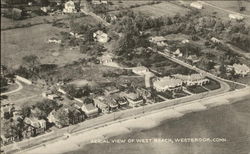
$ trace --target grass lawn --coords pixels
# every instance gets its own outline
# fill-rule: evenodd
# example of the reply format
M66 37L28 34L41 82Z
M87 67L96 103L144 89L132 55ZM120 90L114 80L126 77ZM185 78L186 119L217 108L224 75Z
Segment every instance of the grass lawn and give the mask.
M0 91L0 92L4 92L4 93L14 90L18 88L18 85L16 83L12 83L14 84L11 84L1 88Z
M161 2L160 4L150 5L143 6L136 8L133 9L134 11L143 13L143 14L154 17L167 16L173 16L177 14L177 13L181 13L183 15L188 12L188 9L184 8L174 4L167 2Z
M175 98L179 98L184 97L190 95L188 94L183 91L177 91L179 92L175 92L174 97Z
M206 92L208 91L201 86L194 85L196 86L191 86L187 87L188 91L191 91L189 92L197 94L200 93Z
M27 85L23 84L23 89L15 93L8 95L8 97L7 101L9 101L13 103L17 106L21 106L25 104L26 106L26 104L30 105L34 104L38 101L43 99L41 93L42 95L43 90L41 88L31 85Z
M207 84L202 86L210 90L215 90L220 88L221 87L219 82L218 82L214 80L209 78L210 82Z
M166 92L157 92L158 94L168 99L173 99L173 93L169 91L164 91Z

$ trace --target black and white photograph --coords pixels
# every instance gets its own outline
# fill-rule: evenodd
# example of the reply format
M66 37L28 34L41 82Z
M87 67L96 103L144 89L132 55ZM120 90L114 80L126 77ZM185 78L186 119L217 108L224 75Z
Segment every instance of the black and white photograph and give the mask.
M0 146L1 154L250 154L250 0L1 0L1 48L0 103L1 113Z

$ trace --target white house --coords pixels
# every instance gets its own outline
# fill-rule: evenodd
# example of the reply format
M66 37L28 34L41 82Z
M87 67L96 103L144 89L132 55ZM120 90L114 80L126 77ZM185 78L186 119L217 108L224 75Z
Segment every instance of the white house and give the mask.
M140 67L136 67L132 68L132 72L138 75L144 76L145 75L149 72L149 69L143 66L138 66Z
M143 98L141 97L136 93L131 93L133 92L129 93L122 92L121 94L120 92L120 95L121 97L125 97L127 100L129 104L129 106L134 107L141 106L139 105L143 103Z
M203 85L208 83L209 81L209 79L205 78L205 76L201 74L195 74L187 75L177 74L172 76L174 77L174 78L182 80L182 82L186 84L187 86L198 85Z
M81 110L85 113L87 117L91 117L99 115L98 114L98 108L94 106L96 105L93 105L91 102L90 104L83 104L81 108Z
M184 56L182 55L184 54L180 52L180 49L178 49L174 52L173 53L174 55L180 57Z
M152 43L157 44L157 46L162 46L160 47L164 46L168 46L168 44L164 41L168 40L164 37L162 36L154 36L156 37L152 37L148 40Z
M198 9L203 9L203 5L201 3L197 2L193 2L189 5L192 7Z
M153 82L153 86L155 90L162 92L169 90L170 91L180 90L182 87L182 80L168 77L162 77L164 78L159 78L154 81Z
M245 18L241 15L236 13L234 14L229 14L229 18L232 20L243 20Z
M244 77L245 76L250 72L250 68L246 65L244 64L233 64L233 66L232 66L234 70L236 75L240 75Z
M66 13L76 13L75 5L73 1L69 0L71 1L66 2L64 6L63 12Z
M212 37L211 40L212 42L217 43L221 43L221 40L218 39L214 37Z
M187 39L186 39L182 40L182 42L183 44L188 43L189 43L189 40Z
M97 41L101 43L105 43L109 41L110 39L108 35L109 34L107 34L102 31L98 30L97 32L93 33L93 37L95 41Z
M33 82L29 80L20 76L17 75L15 76L17 80L26 84L31 85L32 83Z
M61 44L62 43L61 40L54 38L52 38L48 40L48 44L49 43Z

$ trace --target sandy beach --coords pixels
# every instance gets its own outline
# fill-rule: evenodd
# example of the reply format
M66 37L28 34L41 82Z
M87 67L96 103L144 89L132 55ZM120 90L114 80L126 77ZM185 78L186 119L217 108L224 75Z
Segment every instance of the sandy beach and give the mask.
M237 101L246 99L246 97L249 97L250 88L246 88L239 90L230 92L212 97L205 98L203 99L181 104L152 112L145 115L140 115L131 118L124 121L117 121L113 123L103 127L81 131L64 138L62 140L51 143L47 143L38 147L19 152L19 154L47 154L45 153L52 154L50 153L56 154L63 153L76 150L82 148L84 145L95 142L105 142L108 138L123 134L131 133L132 131L140 129L149 129L158 126L161 122L169 119L178 118L188 113L201 111L206 110L210 108L226 104L233 103Z

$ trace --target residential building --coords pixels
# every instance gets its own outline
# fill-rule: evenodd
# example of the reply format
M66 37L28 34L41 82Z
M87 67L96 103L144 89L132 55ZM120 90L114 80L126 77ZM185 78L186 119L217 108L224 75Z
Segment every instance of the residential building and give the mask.
M209 82L209 78L208 80L204 75L200 74L195 74L187 75L177 74L172 76L175 77L173 78L179 79L185 84L188 86L199 85L203 85L208 83Z
M111 94L118 93L120 91L117 87L113 86L107 86L109 87L105 87L104 91L105 95L110 95Z
M41 134L45 132L46 128L46 121L42 119L38 120L40 119L33 117L27 117L24 119L24 123L33 127L35 131L35 135Z
M138 66L140 67L136 67L132 68L132 72L138 75L144 76L148 71L149 73L149 69L143 66Z
M182 40L182 42L183 44L188 43L189 43L189 40L187 39L186 39Z
M203 5L199 2L193 2L189 5L192 7L198 9L203 9Z
M95 104L94 100L90 98L88 98L84 99L83 103L77 102L79 103L75 104L77 108L79 108L85 113L86 117L94 117L98 115L99 113L98 109Z
M173 55L178 57L182 57L183 55L180 50L181 49L177 49L174 53L173 51Z
M150 42L156 44L157 46L161 46L161 47L165 46L169 46L168 45L166 42L167 39L165 37L161 36L154 36L156 37L151 37L149 40Z
M68 116L69 119L68 124L76 124L80 122L84 121L85 117L83 112L80 110L74 107L70 106L62 106L64 107L57 109L59 110L54 110L50 112L47 118L48 120L48 122L55 124L58 128L62 128L63 127L60 122L60 118L59 120L57 116L56 117L56 112L61 109L65 110L65 113L68 113L64 116Z
M109 63L113 62L112 58L114 57L110 54L104 54L104 55L100 57L100 63L104 65Z
M229 18L232 20L239 20L239 21L244 19L245 18L241 15L236 13L234 14L229 14Z
M66 13L76 13L77 12L75 6L74 2L70 0L71 1L66 2L64 6L63 12Z
M5 116L6 115L10 115L8 116L12 117L13 113L15 110L14 104L13 104L6 102L2 101L1 104L1 118L4 118Z
M29 80L20 76L17 75L15 76L17 80L26 84L31 85L32 83L33 82Z
M200 61L200 57L199 59L196 55L190 55L186 58L191 61L193 62L191 63L196 63Z
M158 78L154 81L153 82L153 88L158 91L161 92L163 92L169 90L167 91L172 91L181 90L182 88L182 80L168 77L164 77L162 78Z
M109 106L102 101L103 99L99 97L95 99L94 100L95 106L103 113L108 113L109 111Z
M243 64L233 64L232 66L228 66L228 69L234 69L235 73L235 75L239 75L244 77L245 76L250 72L250 69L247 65Z
M121 97L118 95L114 95L114 97L113 95L114 99L118 104L119 108L122 107L124 107L128 105L128 103L125 97Z
M221 43L221 40L218 39L214 37L212 37L211 40L212 42L217 43Z
M62 41L56 38L52 38L48 40L48 44L49 43L61 44L62 42Z
M143 98L138 94L133 92L124 92L120 93L121 98L122 97L125 97L127 100L129 104L129 106L134 107L140 106L143 102Z
M51 92L52 91L46 91L48 92L43 92L42 95L43 97L48 99L51 100L60 99L60 95L59 97L58 95Z
M108 35L109 34L107 34L100 30L96 31L94 34L93 32L93 37L95 41L97 41L101 43L105 43L109 41L110 39Z

